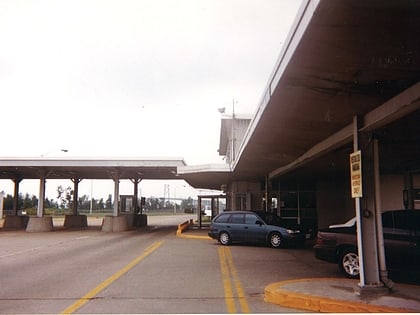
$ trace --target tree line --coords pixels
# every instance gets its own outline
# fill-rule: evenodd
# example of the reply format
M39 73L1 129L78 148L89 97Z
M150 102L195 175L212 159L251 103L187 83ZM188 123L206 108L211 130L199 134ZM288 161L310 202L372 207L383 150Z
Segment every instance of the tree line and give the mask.
M46 198L44 204L46 209L52 209L65 212L67 210L71 209L73 205L73 197L74 193L72 187L64 187L60 185L57 188L57 195L56 199L52 198ZM91 210L96 212L110 210L114 209L114 202L111 194L110 193L106 199L102 198L97 199L91 198L87 195L78 196L78 210ZM174 209L175 205L172 201L166 200L163 198L153 197L145 198L145 203L142 208L146 211L161 210L170 209ZM38 205L38 198L34 195L20 193L18 197L18 210L22 210L25 211L31 209L36 209ZM183 210L186 209L193 209L195 204L193 198L189 197L181 201L181 205L177 205L177 209ZM9 210L13 209L13 205L14 199L12 195L8 194L4 198L4 209Z

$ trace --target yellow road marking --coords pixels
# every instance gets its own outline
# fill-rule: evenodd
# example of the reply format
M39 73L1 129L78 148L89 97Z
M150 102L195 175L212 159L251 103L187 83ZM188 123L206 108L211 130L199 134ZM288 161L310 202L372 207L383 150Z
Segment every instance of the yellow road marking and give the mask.
M219 247L219 255L221 266L222 277L224 286L225 294L225 300L227 307L229 313L236 313L236 308L233 293L231 279L232 277L241 309L242 313L250 313L250 309L241 283L238 276L236 269L234 265L230 249L226 247Z
M103 290L123 275L135 266L141 261L153 252L163 244L163 241L161 241L153 244L146 249L143 254L139 256L124 267L101 283L96 287L89 292L63 311L62 310L61 314L72 314L88 302Z
M242 285L237 274L236 268L233 263L232 255L230 250L226 250L226 254L228 265L234 280L235 286L239 300L240 305L243 313L250 313L250 309L247 301L245 295Z
M228 267L226 260L225 252L223 247L219 247L219 257L221 265L221 269L222 277L224 288L225 296L225 300L228 311L231 314L236 313L236 308L234 299L233 294L232 285L230 279Z

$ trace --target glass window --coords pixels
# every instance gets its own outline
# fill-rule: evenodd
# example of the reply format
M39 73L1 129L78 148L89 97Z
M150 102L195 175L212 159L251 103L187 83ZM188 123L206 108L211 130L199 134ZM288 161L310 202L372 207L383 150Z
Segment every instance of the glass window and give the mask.
M300 207L303 208L314 208L316 207L316 203L315 196L314 192L310 191L303 191L299 193L300 203Z
M246 214L245 217L245 224L256 224L256 221L260 220L258 218L258 217L252 214Z
M215 221L215 222L220 223L226 223L228 222L231 215L229 214L223 214L219 216Z
M281 207L284 208L297 208L298 206L298 201L297 194L296 192L283 191L281 194L280 198L281 200Z
M271 200L271 210L275 212L277 212L278 206L278 197L272 197Z
M229 223L242 224L244 224L244 214L232 214L230 218Z

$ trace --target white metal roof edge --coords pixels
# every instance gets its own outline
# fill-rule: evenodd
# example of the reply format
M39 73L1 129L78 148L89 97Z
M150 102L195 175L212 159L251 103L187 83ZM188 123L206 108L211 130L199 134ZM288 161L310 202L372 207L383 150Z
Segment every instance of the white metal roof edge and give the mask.
M183 158L137 158L131 157L117 158L111 157L113 158L99 157L95 158L59 157L50 158L40 157L0 157L0 166L65 166L90 167L94 166L101 167L105 166L110 167L114 166L118 167L155 166L171 167L186 166L186 164Z
M234 170L241 156L257 126L263 113L271 98L271 94L277 85L285 70L306 29L309 24L314 13L320 1L321 0L304 0L299 9L294 22L289 32L270 77L264 91L259 105L250 123L239 148L237 156L236 155L232 169Z
M200 165L186 166L178 167L177 169L177 173L181 175L184 174L202 173L219 172L224 172L228 173L231 172L229 165L220 163L221 164L206 164Z

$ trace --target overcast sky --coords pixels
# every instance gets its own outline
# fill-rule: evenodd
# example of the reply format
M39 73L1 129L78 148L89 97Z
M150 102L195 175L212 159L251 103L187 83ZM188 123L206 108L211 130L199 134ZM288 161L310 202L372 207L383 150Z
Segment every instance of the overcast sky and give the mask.
M68 157L128 156L145 157L183 157L188 165L223 162L217 151L219 143L220 114L217 109L224 106L229 114L235 99L235 113L254 113L287 34L300 4L299 0L190 0L110 1L68 0L34 1L0 0L0 60L1 156L64 156L60 149L66 149Z

